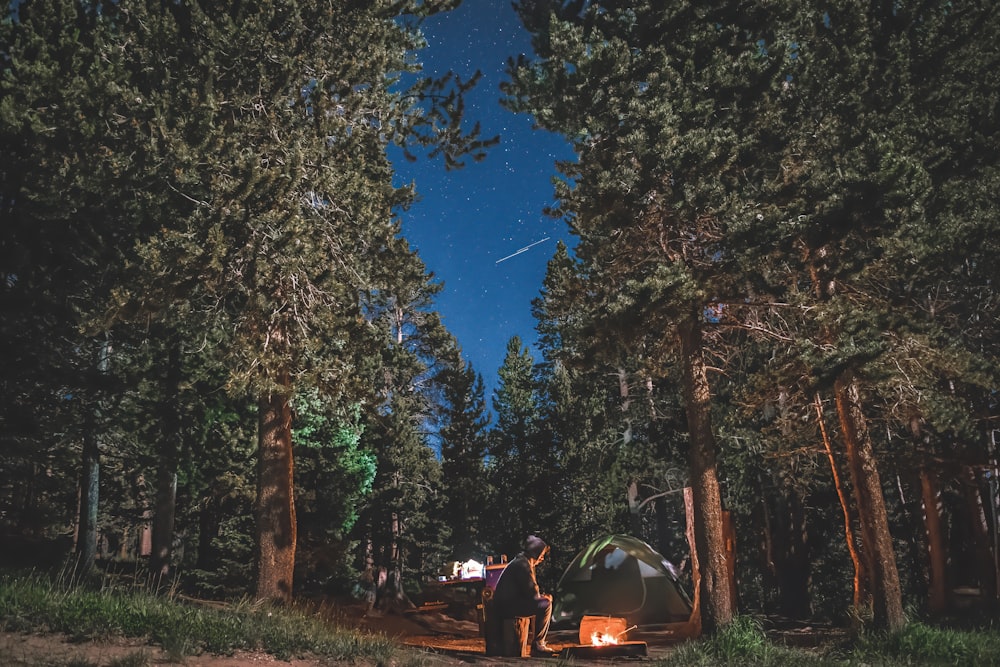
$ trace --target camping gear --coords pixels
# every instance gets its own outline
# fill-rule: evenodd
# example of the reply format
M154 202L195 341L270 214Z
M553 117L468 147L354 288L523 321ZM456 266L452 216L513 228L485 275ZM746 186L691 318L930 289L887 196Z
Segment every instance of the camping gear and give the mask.
M692 608L690 599L677 580L676 568L645 542L627 535L614 534L602 537L592 542L579 552L563 573L556 588L551 628L556 629L570 629L578 626L585 615L611 616L624 618L627 625L644 626L685 622L690 619Z

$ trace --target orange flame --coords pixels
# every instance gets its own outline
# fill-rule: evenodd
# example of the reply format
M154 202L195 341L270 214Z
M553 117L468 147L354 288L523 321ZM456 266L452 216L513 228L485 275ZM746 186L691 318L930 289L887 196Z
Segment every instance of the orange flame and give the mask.
M611 634L594 632L591 636L591 642L593 646L614 645L619 643L617 637Z

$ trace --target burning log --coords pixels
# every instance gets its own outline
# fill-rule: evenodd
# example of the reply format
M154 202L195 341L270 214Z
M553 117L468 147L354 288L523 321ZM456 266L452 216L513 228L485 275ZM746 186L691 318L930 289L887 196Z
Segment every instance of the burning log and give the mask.
M624 618L597 616L584 616L581 620L579 635L579 646L568 646L562 652L560 657L595 658L626 657L647 656L647 646L645 642L625 641L625 634L637 626L626 627Z
M647 642L635 641L627 641L615 644L567 646L560 653L560 658L571 658L590 659L620 657L643 657L647 655Z

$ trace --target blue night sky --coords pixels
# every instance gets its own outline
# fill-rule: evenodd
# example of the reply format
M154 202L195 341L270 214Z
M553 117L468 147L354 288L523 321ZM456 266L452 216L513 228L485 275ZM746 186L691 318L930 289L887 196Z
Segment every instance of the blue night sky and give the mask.
M439 75L451 70L467 80L478 68L484 75L466 103L468 123L482 122L482 137L500 136L500 141L479 164L468 160L464 169L447 172L441 162L394 160L400 181L413 181L421 199L401 217L403 234L444 287L435 305L476 371L485 378L488 402L496 383L496 372L502 364L508 340L515 335L531 346L536 338L530 303L540 292L547 263L560 239L572 247L572 239L563 222L545 216L542 209L552 204L555 161L574 158L567 144L556 135L532 128L531 117L509 113L498 104L507 56L531 52L530 40L508 0L465 0L457 10L430 19L422 28L430 46L419 54L426 75ZM505 258L532 244L537 244L513 257Z

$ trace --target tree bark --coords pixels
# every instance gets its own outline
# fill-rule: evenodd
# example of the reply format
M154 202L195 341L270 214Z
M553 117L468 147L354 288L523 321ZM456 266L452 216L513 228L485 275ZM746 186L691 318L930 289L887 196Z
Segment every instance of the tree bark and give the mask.
M401 572L396 566L388 568L382 568L375 596L375 606L381 613L402 613L415 607L404 590Z
M723 537L725 546L726 568L731 599L731 607L734 611L738 606L738 591L736 577L736 564L737 560L736 537L735 527L731 512L727 510L722 510L722 521Z
M394 510L391 514L389 535L390 539L383 552L383 562L388 562L387 566L379 567L380 573L377 583L375 607L380 611L402 613L415 606L404 591L402 577L404 562L404 558L400 543L402 532L400 514ZM398 474L393 482L394 486L399 486L400 480Z
M834 383L835 398L843 436L847 450L849 466L854 489L862 538L862 552L868 563L872 597L873 622L876 628L897 632L905 626L901 589L881 483L865 418L861 409L857 385L848 377L841 376Z
M682 381L689 436L689 461L693 503L695 545L701 574L701 619L703 632L711 634L732 622L734 613L733 592L730 587L722 514L721 497L717 473L715 443L710 414L710 392L708 384L699 323L693 318L678 327L678 336L681 349Z
M928 610L932 615L939 615L945 612L947 608L946 559L942 529L939 496L936 479L928 469L921 469L920 477L924 524L927 540L927 555L929 563Z
M843 512L845 541L854 569L853 592L853 603L856 610L870 605L869 574L857 550L854 535L851 524L851 517L846 494L839 474L830 439L825 424L820 394L816 392L814 402L817 413L817 419L830 466L834 485Z
M100 454L95 431L96 427L92 419L88 419L83 439L82 462L80 489L76 552L78 573L84 575L90 572L94 566L97 552L97 522L99 498Z
M97 432L98 426L98 413L100 401L97 390L93 390L96 394L87 409L82 440L82 459L76 551L78 572L82 575L88 574L95 565L97 554L97 524L99 500L100 454ZM108 372L112 346L108 339L100 343L97 357L96 368L101 375Z
M291 602L297 531L294 498L293 463L289 374L283 371L279 379L279 388L259 399L259 433L258 488L256 508L258 563L256 598L260 600Z
M692 636L699 636L702 630L701 615L701 570L698 558L695 535L695 520L693 490L689 487L685 487L683 491L685 508L686 530L686 535L691 556L692 602L692 612L689 623L692 627Z

